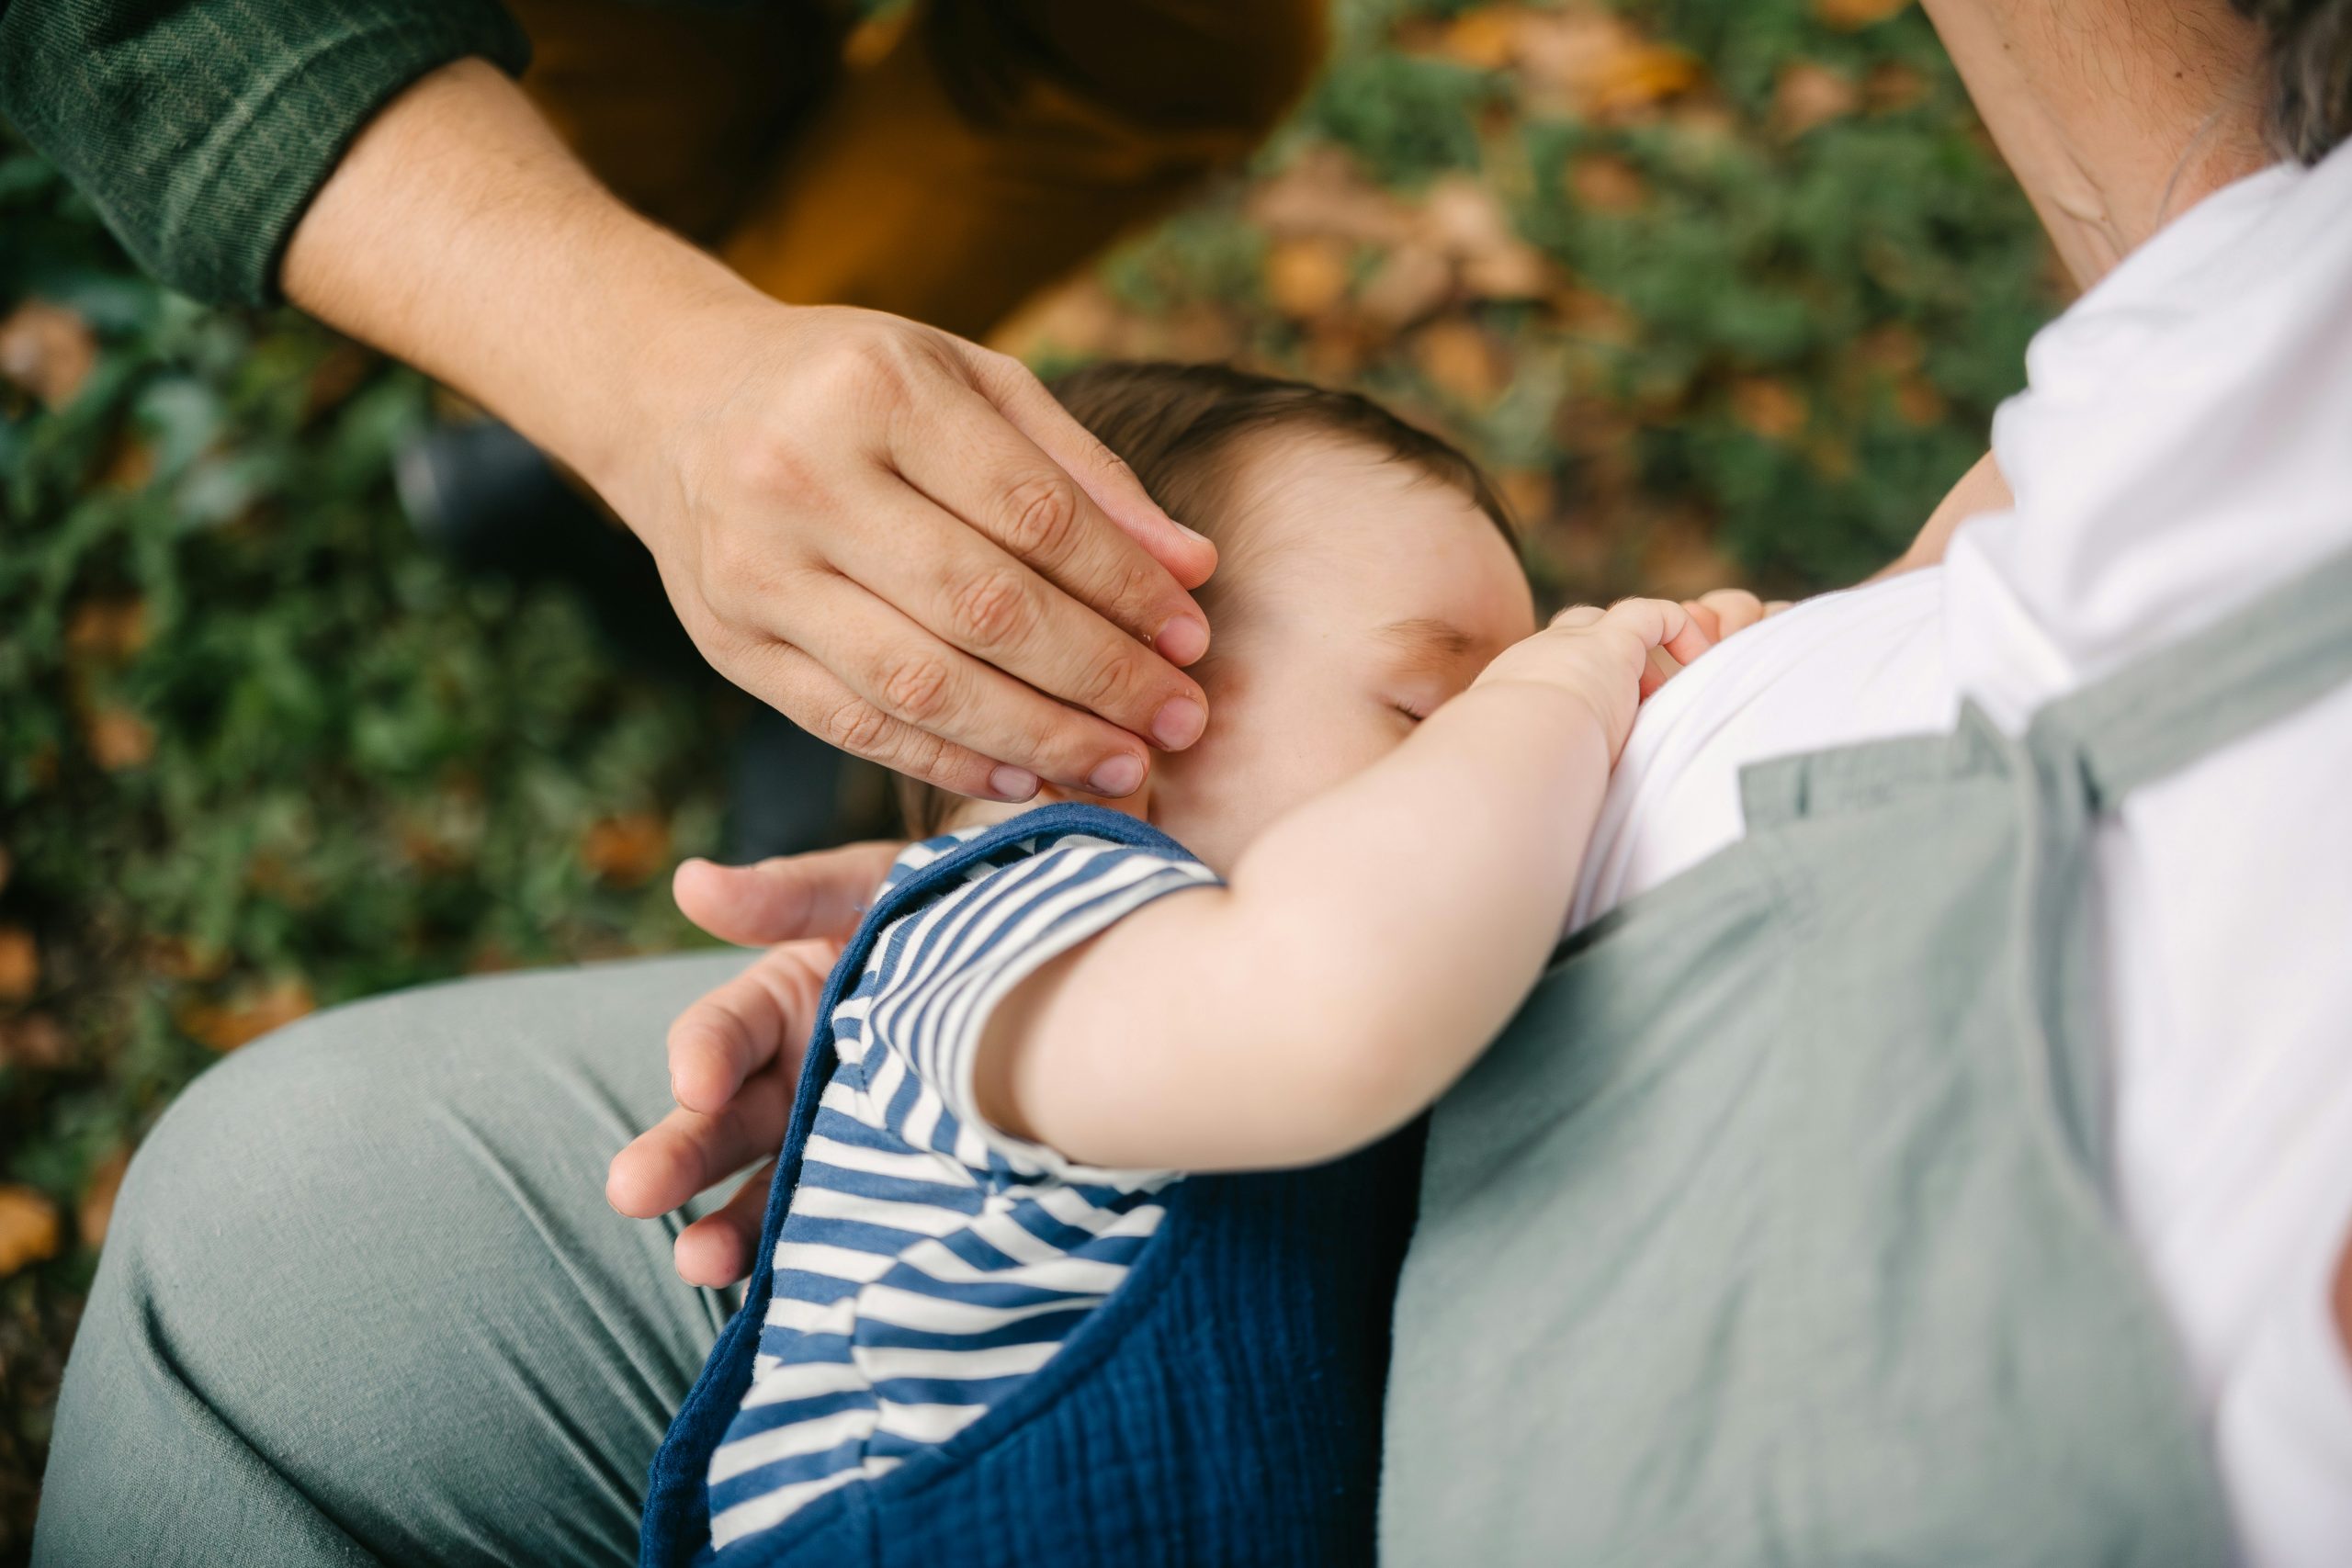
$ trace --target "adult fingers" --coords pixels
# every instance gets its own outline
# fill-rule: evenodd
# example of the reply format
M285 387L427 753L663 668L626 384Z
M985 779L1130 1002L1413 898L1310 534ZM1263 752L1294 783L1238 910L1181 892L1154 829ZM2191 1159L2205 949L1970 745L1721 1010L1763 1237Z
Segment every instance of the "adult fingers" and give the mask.
M784 712L810 733L844 750L959 795L1012 802L1025 801L1035 793L1039 782L1034 773L935 736L889 715L855 692L815 657L790 643L772 638L739 641L714 662L728 679Z
M1109 519L1166 569L1183 588L1195 588L1207 579L1216 563L1216 548L1205 537L1169 517L1150 498L1127 464L1076 420L1018 359L957 342L976 387L1001 412L1007 421L1071 477Z
M781 945L693 1003L672 1023L666 1041L673 1096L685 1110L718 1113L750 1075L772 1066L787 1074L797 1073L815 1008L839 943L820 941Z
M722 1290L744 1279L751 1271L753 1251L761 1233L775 1162L761 1165L720 1207L682 1229L673 1245L673 1268L687 1283Z
M720 1112L711 1115L676 1108L619 1151L609 1164L605 1191L608 1203L621 1214L648 1219L673 1210L779 1145L786 1130L794 1084L792 1075L773 1068L747 1078Z
M706 932L727 942L760 946L812 938L843 940L852 935L901 845L888 841L870 841L730 867L696 858L682 863L673 875L673 896L681 911Z
M1065 466L1003 418L1000 410L976 390L957 386L907 410L892 428L890 462L915 489L1053 584L1175 665L1192 662L1204 653L1210 637L1205 615L1182 584L1129 534L1118 526Z
M1120 727L1057 703L1017 678L1030 656L1046 656L1042 647L1003 639L985 655L1012 665L1012 674L933 636L882 596L906 603L896 586L874 592L860 583L836 577L822 580L804 596L803 610L814 608L823 631L806 648L859 695L889 716L952 745L989 755L1026 773L1104 795L1124 795L1139 787L1149 766L1146 747ZM1148 654L959 525L950 524L940 552L951 558L968 546L995 553L1008 582L1015 572L1028 581L1018 592L1053 596L1073 615L1092 623L1107 641L1147 659ZM1187 698L1180 704L1191 713L1194 739L1205 705ZM1049 625L1023 610L1017 619L1029 626ZM933 575L929 567L916 567L917 575ZM1188 690L1189 679L1168 671Z
M1069 785L1125 795L1092 784L1090 771L1110 755L1099 746L1105 733L1080 721L1091 716L1170 750L1191 745L1206 727L1206 697L1192 678L1049 582L978 530L915 495L876 496L873 525L836 542L830 562L873 598L944 642L1066 705L1050 723L1006 712L1000 700L969 714L965 728L949 732L959 743ZM828 616L822 625L826 646L808 645L838 669L842 628ZM1070 772L1055 760L1093 746L1088 767Z

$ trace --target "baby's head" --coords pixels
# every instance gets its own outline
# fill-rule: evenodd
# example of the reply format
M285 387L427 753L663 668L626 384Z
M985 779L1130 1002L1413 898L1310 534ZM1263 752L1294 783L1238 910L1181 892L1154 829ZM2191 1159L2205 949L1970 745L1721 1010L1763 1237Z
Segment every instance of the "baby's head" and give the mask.
M1146 818L1219 871L1278 814L1378 761L1440 704L1462 691L1494 655L1536 628L1532 599L1498 496L1466 456L1361 397L1213 366L1116 363L1095 366L1059 380L1053 389L1076 418L1125 460L1164 510L1216 542L1220 565L1198 596L1215 628L1212 649L1192 671L1208 696L1211 719L1203 739L1185 752L1160 755L1140 792L1102 804ZM1012 811L910 784L904 802L917 835ZM1049 788L1043 798L1096 799Z

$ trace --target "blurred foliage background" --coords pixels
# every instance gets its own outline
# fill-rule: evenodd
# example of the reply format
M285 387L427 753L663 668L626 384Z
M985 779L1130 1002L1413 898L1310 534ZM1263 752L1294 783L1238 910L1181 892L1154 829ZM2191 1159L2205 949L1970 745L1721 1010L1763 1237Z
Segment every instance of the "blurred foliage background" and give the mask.
M565 591L466 580L419 548L392 500L388 461L436 412L426 383L289 314L208 311L143 281L48 164L0 129L0 1562L25 1551L59 1374L127 1157L177 1089L216 1056L311 1009L453 974L662 949L695 940L665 897L667 867L723 845L724 756L742 703L625 668ZM1461 439L1496 469L1526 524L1538 577L1555 597L1690 592L1737 581L1788 593L1849 582L1889 560L1983 446L1993 406L2019 382L2025 340L2060 301L2057 271L1919 12L1899 0L1633 0L1528 6L1351 0L1323 81L1250 168L1025 310L1000 339L1047 372L1109 355L1223 357L1364 389Z

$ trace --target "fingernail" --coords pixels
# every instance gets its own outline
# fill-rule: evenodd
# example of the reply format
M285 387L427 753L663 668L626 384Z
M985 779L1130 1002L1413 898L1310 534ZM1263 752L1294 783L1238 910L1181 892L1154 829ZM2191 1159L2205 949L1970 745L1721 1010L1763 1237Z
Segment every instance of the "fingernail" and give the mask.
M1025 801L1035 795L1039 787L1038 777L1029 771L1008 765L1000 765L992 769L989 781L990 790L999 799L1009 802Z
M1114 797L1127 795L1141 784L1145 770L1143 760L1132 754L1122 753L1104 761L1090 775L1089 787L1094 794Z
M1181 532L1196 541L1204 543L1210 543L1206 536L1171 517L1170 520Z
M1151 736L1162 749L1172 750L1181 750L1193 744L1204 731L1206 720L1205 710L1190 697L1179 697L1163 704L1151 723Z
M1209 642L1209 632L1204 623L1192 615L1180 615L1167 623L1154 638L1153 645L1162 657L1180 666L1189 663L1204 654Z

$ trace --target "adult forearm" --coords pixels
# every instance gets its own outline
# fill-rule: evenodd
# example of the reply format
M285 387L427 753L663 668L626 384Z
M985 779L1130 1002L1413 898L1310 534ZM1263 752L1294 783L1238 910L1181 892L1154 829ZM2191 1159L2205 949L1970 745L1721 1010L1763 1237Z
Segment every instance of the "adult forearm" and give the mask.
M1114 795L1136 789L1149 765L1143 736L1170 750L1192 744L1205 719L1205 697L1170 661L1197 659L1209 633L1183 584L1206 577L1214 548L1167 518L1122 467L1014 361L899 317L767 299L710 257L628 211L571 156L518 88L484 63L462 61L418 81L359 136L296 231L283 270L285 290L304 308L468 392L582 475L650 547L684 628L719 671L828 740L968 795L1025 799L1043 778Z
M759 297L722 265L619 204L570 153L516 85L487 62L469 59L433 72L399 96L363 130L296 229L281 271L285 293L309 312L463 390L593 480L612 471L615 450L646 426L647 411L634 405L658 345L701 305L755 304Z

